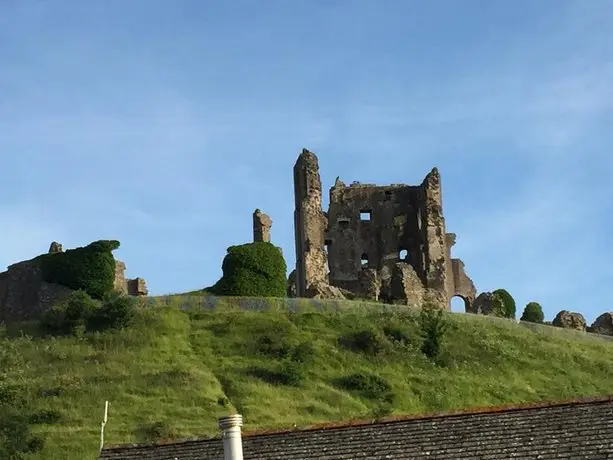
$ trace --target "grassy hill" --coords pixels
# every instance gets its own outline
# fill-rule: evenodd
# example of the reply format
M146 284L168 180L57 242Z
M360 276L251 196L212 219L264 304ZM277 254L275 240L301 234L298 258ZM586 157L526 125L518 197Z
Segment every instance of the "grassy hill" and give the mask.
M379 305L300 300L292 304L298 311L289 313L284 301L271 301L272 307L263 299L219 299L214 307L201 295L143 299L147 304L130 329L87 334L69 338L37 338L8 331L0 346L7 375L29 398L34 409L48 416L35 429L45 437L46 448L31 458L53 460L96 458L105 399L110 401L109 419L105 432L106 444L217 434L216 418L237 409L246 419L246 429L300 425L324 421L446 409L613 393L613 341L592 335L544 326L517 324L513 321L465 314L449 314L451 324L441 361L435 365L421 353L416 313L406 308L384 309Z

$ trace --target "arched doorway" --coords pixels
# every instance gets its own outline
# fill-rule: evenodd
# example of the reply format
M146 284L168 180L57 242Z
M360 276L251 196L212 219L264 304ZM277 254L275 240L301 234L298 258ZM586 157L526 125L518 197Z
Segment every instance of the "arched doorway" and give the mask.
M466 313L468 305L468 303L465 298L459 295L456 295L451 298L450 302L451 306L451 310L452 312L461 313Z

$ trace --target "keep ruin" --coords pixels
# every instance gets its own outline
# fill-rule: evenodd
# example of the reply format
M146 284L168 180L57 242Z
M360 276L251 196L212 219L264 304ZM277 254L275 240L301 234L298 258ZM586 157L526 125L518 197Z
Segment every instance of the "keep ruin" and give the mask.
M295 228L296 270L290 276L288 291L298 297L326 297L363 298L397 304L416 305L429 301L449 309L451 297L462 297L468 312L476 296L475 286L466 273L462 260L451 257L451 249L455 243L456 235L446 231L442 202L441 178L438 170L434 167L418 186L402 184L381 185L354 183L347 185L337 178L329 193L329 211L322 210L322 188L317 155L303 148L294 166Z

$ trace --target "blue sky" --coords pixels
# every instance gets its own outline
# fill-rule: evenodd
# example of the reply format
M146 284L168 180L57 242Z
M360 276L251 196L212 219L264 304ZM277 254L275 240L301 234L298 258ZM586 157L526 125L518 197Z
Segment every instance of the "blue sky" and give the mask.
M613 212L613 36L613 2L605 0L473 1L260 0L203 1L110 0L95 2L51 0L0 0L0 267L45 252L53 239L73 248L98 239L120 239L122 246L115 255L126 262L129 276L146 278L152 294L186 291L210 285L219 277L226 247L252 240L251 212L257 207L272 215L272 240L283 248L289 266L294 265L292 167L303 146L318 153L326 196L337 174L345 181L418 184L434 165L441 170L447 230L458 234L454 256L462 258L479 291L508 288L521 308L530 300L540 301L549 320L562 308L582 312L590 322L601 312L613 309L610 296Z

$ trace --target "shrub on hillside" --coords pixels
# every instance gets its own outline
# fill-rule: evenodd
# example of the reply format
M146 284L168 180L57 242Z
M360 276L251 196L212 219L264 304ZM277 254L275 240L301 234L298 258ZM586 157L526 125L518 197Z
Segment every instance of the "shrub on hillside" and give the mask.
M232 296L263 297L285 297L286 291L286 263L279 248L268 242L258 242L229 247L222 264L223 277L212 287L206 289L215 295Z
M74 335L81 331L92 331L123 327L129 324L136 311L136 299L117 293L110 295L102 302L93 299L84 291L79 290L72 293L66 301L56 305L42 315L39 323L41 330L45 333L52 335Z
M529 302L524 309L523 313L520 319L522 321L530 322L535 323L543 323L544 319L544 315L540 304L536 302Z
M97 300L92 299L85 291L79 290L72 293L70 297L65 302L59 303L43 314L40 320L40 327L43 332L52 335L72 335L80 328L87 328L88 320L94 311L99 308Z
M288 358L293 362L303 364L308 364L314 361L316 354L316 350L314 346L311 342L302 342L292 348Z
M260 366L256 366L252 367L247 370L248 375L258 378L272 385L300 386L304 377L304 371L302 367L299 363L286 359L277 365L276 369L272 370L266 367Z
M43 439L32 434L30 425L32 414L28 404L27 391L13 382L9 383L9 379L5 371L10 368L5 366L15 362L8 353L12 352L11 347L0 346L0 459L7 459L20 460L26 458L27 454L41 450L43 446Z
M0 458L4 459L19 460L26 458L27 454L40 451L43 446L43 439L32 434L28 421L29 415L16 407L0 404Z
M137 298L114 292L108 296L99 308L93 310L87 321L87 330L91 331L95 330L118 329L129 325L136 313Z
M39 257L43 279L47 282L62 285L74 290L82 290L86 292L93 298L101 300L114 289L115 261L112 252L121 246L119 242L114 240L101 240L92 243L87 246L56 253L45 254Z
M265 333L256 338L256 349L258 353L275 358L283 358L287 357L291 349L291 345L287 342L287 338L278 334Z
M169 440L177 437L178 435L177 431L171 426L164 422L159 421L150 423L140 426L135 433L138 440L142 442L156 442L164 440Z
M341 336L338 340L339 345L347 349L358 353L362 353L368 355L376 355L381 353L386 350L388 344L385 336L382 332L375 328L370 328Z
M386 337L393 342L405 346L411 345L412 341L411 337L407 331L403 328L395 326L384 326L383 331Z
M516 304L514 299L509 292L504 289L498 289L493 291L494 301L498 303L502 310L500 311L495 307L493 312L499 316L515 319L516 315Z
M423 341L421 347L421 351L429 358L435 360L439 358L441 351L444 338L449 328L449 322L443 309L431 304L427 303L422 306L419 317L419 323L420 331Z
M338 379L339 386L347 390L358 392L369 399L391 403L394 399L394 394L392 393L390 384L384 379L376 375L367 373L355 373Z

